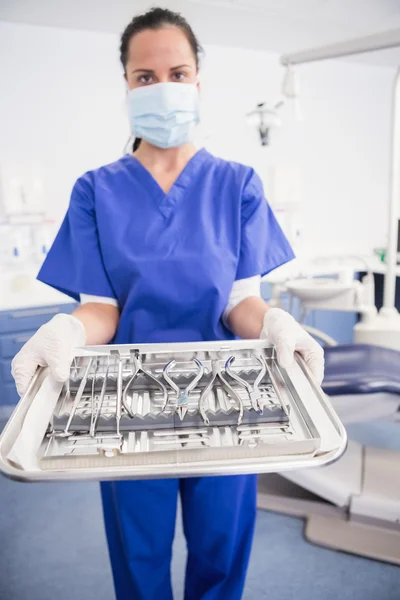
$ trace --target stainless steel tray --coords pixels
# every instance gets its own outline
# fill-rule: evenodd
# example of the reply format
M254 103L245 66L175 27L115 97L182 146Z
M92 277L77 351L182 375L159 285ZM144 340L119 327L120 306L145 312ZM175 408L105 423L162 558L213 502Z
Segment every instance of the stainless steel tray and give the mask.
M273 472L325 464L338 458L345 449L347 441L345 430L321 389L316 386L302 359L298 355L292 368L285 370L278 366L273 347L262 341L235 341L144 345L115 345L84 348L76 352L67 384L57 384L45 369L39 370L26 394L18 404L0 439L0 469L6 476L25 481L79 479L137 479Z

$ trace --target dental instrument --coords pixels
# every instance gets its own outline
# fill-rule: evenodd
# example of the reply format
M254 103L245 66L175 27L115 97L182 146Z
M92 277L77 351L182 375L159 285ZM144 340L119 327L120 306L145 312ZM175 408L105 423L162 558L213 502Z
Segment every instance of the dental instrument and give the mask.
M61 387L45 386L50 397L43 403L43 385L50 376L47 369L39 369L29 392L23 397L0 439L0 469L11 477L24 480L69 479L148 479L280 471L292 468L325 464L341 455L346 445L346 433L324 396L313 382L300 356L289 369L279 369L274 348L265 340L209 342L85 347L76 351L68 382ZM168 378L176 387L166 384L165 389L177 399L182 395L182 403L168 402L163 412L157 399L165 400L159 381L166 369ZM248 382L252 389L262 393L262 415L255 411L241 380ZM38 432L34 446L31 442L32 429L24 427L33 405ZM230 376L224 367L226 362L239 378L240 383ZM178 408L183 408L181 418L175 418ZM264 368L259 367L264 360L267 368L263 382ZM123 408L123 391L128 409Z
M259 385L267 372L267 368L262 358L258 355L254 355L255 360L261 364L261 368L253 385L249 384L246 380L240 377L233 371L232 366L235 360L235 356L231 356L226 363L225 367L226 373L241 386L245 388L249 396L253 408L257 413L261 414L263 410L262 405L262 393L259 388Z
M243 402L238 393L233 388L227 380L222 372L219 359L214 359L212 362L212 377L200 397L199 404L199 410L205 424L209 425L209 419L205 410L204 403L207 398L214 388L217 380L219 380L228 397L232 398L236 403L239 411L238 422L238 426L242 422L244 410L243 407Z
M204 368L201 362L196 357L192 359L197 369L197 374L194 378L183 390L171 379L170 374L172 370L176 365L176 361L173 359L166 365L163 371L163 377L174 391L176 395L176 411L181 421L182 421L188 410L189 399L190 393L194 390L204 374Z
M162 402L161 413L165 410L168 400L168 391L164 384L158 379L148 370L144 367L141 359L136 352L132 351L131 353L133 366L133 372L122 394L122 404L127 413L130 417L134 417L136 413L133 411L132 404L132 397L130 403L128 403L128 393L133 384L140 372L146 377L156 384L157 387L161 390L162 396Z
M91 367L92 367L93 359L91 358L88 362L86 367L85 372L76 395L70 415L64 430L63 432L58 434L59 436L67 437L71 435L70 431L69 431L72 421L77 410L78 406L81 401Z

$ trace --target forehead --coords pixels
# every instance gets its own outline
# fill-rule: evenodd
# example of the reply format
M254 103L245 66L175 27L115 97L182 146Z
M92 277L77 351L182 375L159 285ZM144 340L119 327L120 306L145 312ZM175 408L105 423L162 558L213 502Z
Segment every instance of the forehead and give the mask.
M195 58L188 40L184 32L177 27L170 26L154 30L148 29L134 35L130 41L128 51L128 62L136 68L153 69L157 66L164 64L170 66L185 64L195 64Z

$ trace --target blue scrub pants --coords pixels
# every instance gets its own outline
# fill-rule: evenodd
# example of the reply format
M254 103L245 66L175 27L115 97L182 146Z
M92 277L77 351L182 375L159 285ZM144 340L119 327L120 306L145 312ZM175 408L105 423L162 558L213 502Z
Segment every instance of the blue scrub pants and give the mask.
M257 479L255 475L160 480L102 482L101 487L105 524L117 600L169 600L173 599L170 575L170 567L175 526L178 492L181 496L184 530L187 542L188 558L186 569L185 600L241 600L250 553L256 514L256 495Z

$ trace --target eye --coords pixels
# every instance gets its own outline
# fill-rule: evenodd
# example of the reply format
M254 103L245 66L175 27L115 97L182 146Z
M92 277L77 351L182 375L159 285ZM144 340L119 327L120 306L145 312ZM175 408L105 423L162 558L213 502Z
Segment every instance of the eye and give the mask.
M173 73L173 80L179 82L184 81L186 77L186 74L183 72L177 72Z
M141 74L143 75L138 76L137 81L138 82L145 85L150 83L154 80L153 79L152 75L145 74Z

